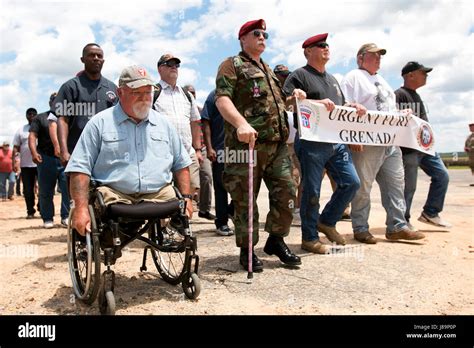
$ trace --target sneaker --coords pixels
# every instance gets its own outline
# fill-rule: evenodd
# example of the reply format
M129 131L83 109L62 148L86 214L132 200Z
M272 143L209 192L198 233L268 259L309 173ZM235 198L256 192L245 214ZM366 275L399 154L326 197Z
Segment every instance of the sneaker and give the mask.
M67 228L68 226L68 218L63 218L65 219L61 219L61 226Z
M34 219L35 217L34 213L32 214L28 214L26 218L27 219Z
M330 248L326 245L322 244L319 240L311 241L304 241L303 239L301 246L302 249L317 254L329 254L330 250Z
M340 245L345 245L346 241L344 237L338 233L335 227L328 226L320 223L318 223L317 227L319 231L320 231L326 235L326 236L330 241Z
M208 211L205 212L199 211L198 214L199 217L214 221L216 217L214 217L216 216Z
M49 229L54 228L54 224L53 221L45 221L43 225L43 226L45 229Z
M234 232L226 225L224 225L216 229L216 233L221 236L229 236L234 234Z
M405 228L397 232L387 232L385 237L389 240L402 240L400 239L407 240L417 240L425 238L424 234L420 232L413 232L408 229L409 228Z
M418 229L409 222L407 222L407 226L410 231L414 232L418 232Z
M443 221L439 215L434 217L432 217L428 216L425 212L422 212L422 213L418 219L418 221L428 224L433 225L438 227L451 228L452 226L451 224L445 221Z

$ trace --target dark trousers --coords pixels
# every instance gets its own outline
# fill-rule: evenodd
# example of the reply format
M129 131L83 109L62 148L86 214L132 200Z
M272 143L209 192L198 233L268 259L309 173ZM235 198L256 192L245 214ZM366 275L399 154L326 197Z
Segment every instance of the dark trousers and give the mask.
M16 175L15 192L17 196L21 196L21 173Z
M217 228L228 224L228 217L229 215L233 216L234 212L234 208L232 200L228 205L228 193L224 187L223 183L222 176L224 169L224 163L212 162L212 175L214 188L215 200L215 205L216 217L215 224Z
M37 180L38 175L37 174L37 167L21 167L21 176L23 187L23 193L26 205L28 215L32 215L36 212L35 207L35 184ZM39 209L39 201L38 203L38 211Z

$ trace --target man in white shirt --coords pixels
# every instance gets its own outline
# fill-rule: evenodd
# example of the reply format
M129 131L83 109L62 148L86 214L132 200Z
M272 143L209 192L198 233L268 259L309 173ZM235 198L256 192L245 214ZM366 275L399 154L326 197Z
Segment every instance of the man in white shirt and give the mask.
M191 179L191 195L198 191L200 187L199 167L203 159L201 152L202 145L200 129L200 114L195 100L190 94L186 95L184 90L177 85L178 71L181 62L180 59L170 54L164 54L160 58L157 64L158 72L161 78L159 84L161 87L161 91L157 99L154 101L153 108L160 113L167 116L168 121L175 127L185 147L193 162L189 168Z
M36 211L35 208L35 184L37 180L37 166L33 161L31 152L28 145L28 139L31 122L37 117L37 110L33 108L28 108L26 111L26 116L28 123L17 130L13 140L13 159L18 152L20 155L21 178L23 186L24 197L27 209L27 219L33 219Z
M404 174L401 149L397 146L374 146L350 145L354 164L361 182L361 186L352 201L352 209L351 213L354 238L363 243L374 244L378 241L369 231L370 194L374 180L377 180L381 190L382 202L387 214L386 223L386 238L390 240L415 240L425 238L422 233L412 230L405 219L406 206L404 196ZM373 42L361 46L357 54L357 60L358 68L351 71L345 76L341 84L342 91L348 101L362 104L369 110L392 112L397 112L395 95L392 89L378 72L382 56L386 54L386 50L378 47Z

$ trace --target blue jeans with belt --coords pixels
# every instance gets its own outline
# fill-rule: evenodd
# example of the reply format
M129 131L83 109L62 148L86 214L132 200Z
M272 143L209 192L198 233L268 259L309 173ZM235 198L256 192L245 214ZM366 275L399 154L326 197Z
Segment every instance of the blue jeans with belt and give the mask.
M54 203L53 199L56 183L58 180L61 191L61 212L60 210L61 219L64 219L68 217L70 205L65 173L64 172L64 168L61 164L59 159L53 156L48 156L44 154L40 153L43 161L37 166L38 176L40 210L41 216L44 222L51 221L52 223L54 216Z
M429 216L433 217L437 216L443 210L444 202L448 187L449 181L449 177L448 172L438 153L433 156L416 151L402 155L405 174L405 188L404 193L406 204L406 211L405 216L407 221L410 221L410 210L416 189L417 183L418 167L420 167L431 179L427 200L422 210Z
M319 240L317 225L318 222L328 226L334 227L342 215L345 208L354 196L360 185L360 181L356 171L352 162L351 152L345 144L334 144L301 140L296 136L295 143L295 151L300 162L301 168L303 190L300 209L300 214L302 226L302 239L305 241L315 241ZM319 213L321 184L325 168L336 183L337 187L320 215Z

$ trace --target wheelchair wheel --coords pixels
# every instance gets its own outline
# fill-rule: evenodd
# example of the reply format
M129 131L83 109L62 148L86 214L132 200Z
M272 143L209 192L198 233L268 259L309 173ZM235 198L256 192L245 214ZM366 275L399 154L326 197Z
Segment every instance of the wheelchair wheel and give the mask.
M101 314L104 315L115 315L116 310L116 306L114 294L112 291L105 291L107 292L102 291L99 296L99 309Z
M181 281L185 272L185 265L188 259L189 252L186 247L186 237L182 236L179 232L172 228L168 222L165 227L160 227L158 223L153 225L150 229L150 239L159 245L161 249L150 248L151 254L156 267L163 280L170 284L175 285L179 284Z
M197 274L193 272L190 273L182 279L182 287L185 294L189 299L195 299L199 296L201 289L201 285L200 280Z
M73 218L74 208L70 209L67 238L68 250L68 257L69 269L75 294L77 298L87 304L92 304L96 298L100 285L100 243L97 234L97 229L94 212L92 208L89 204L89 211L91 218L91 233L87 233L85 237L81 236L71 225Z

